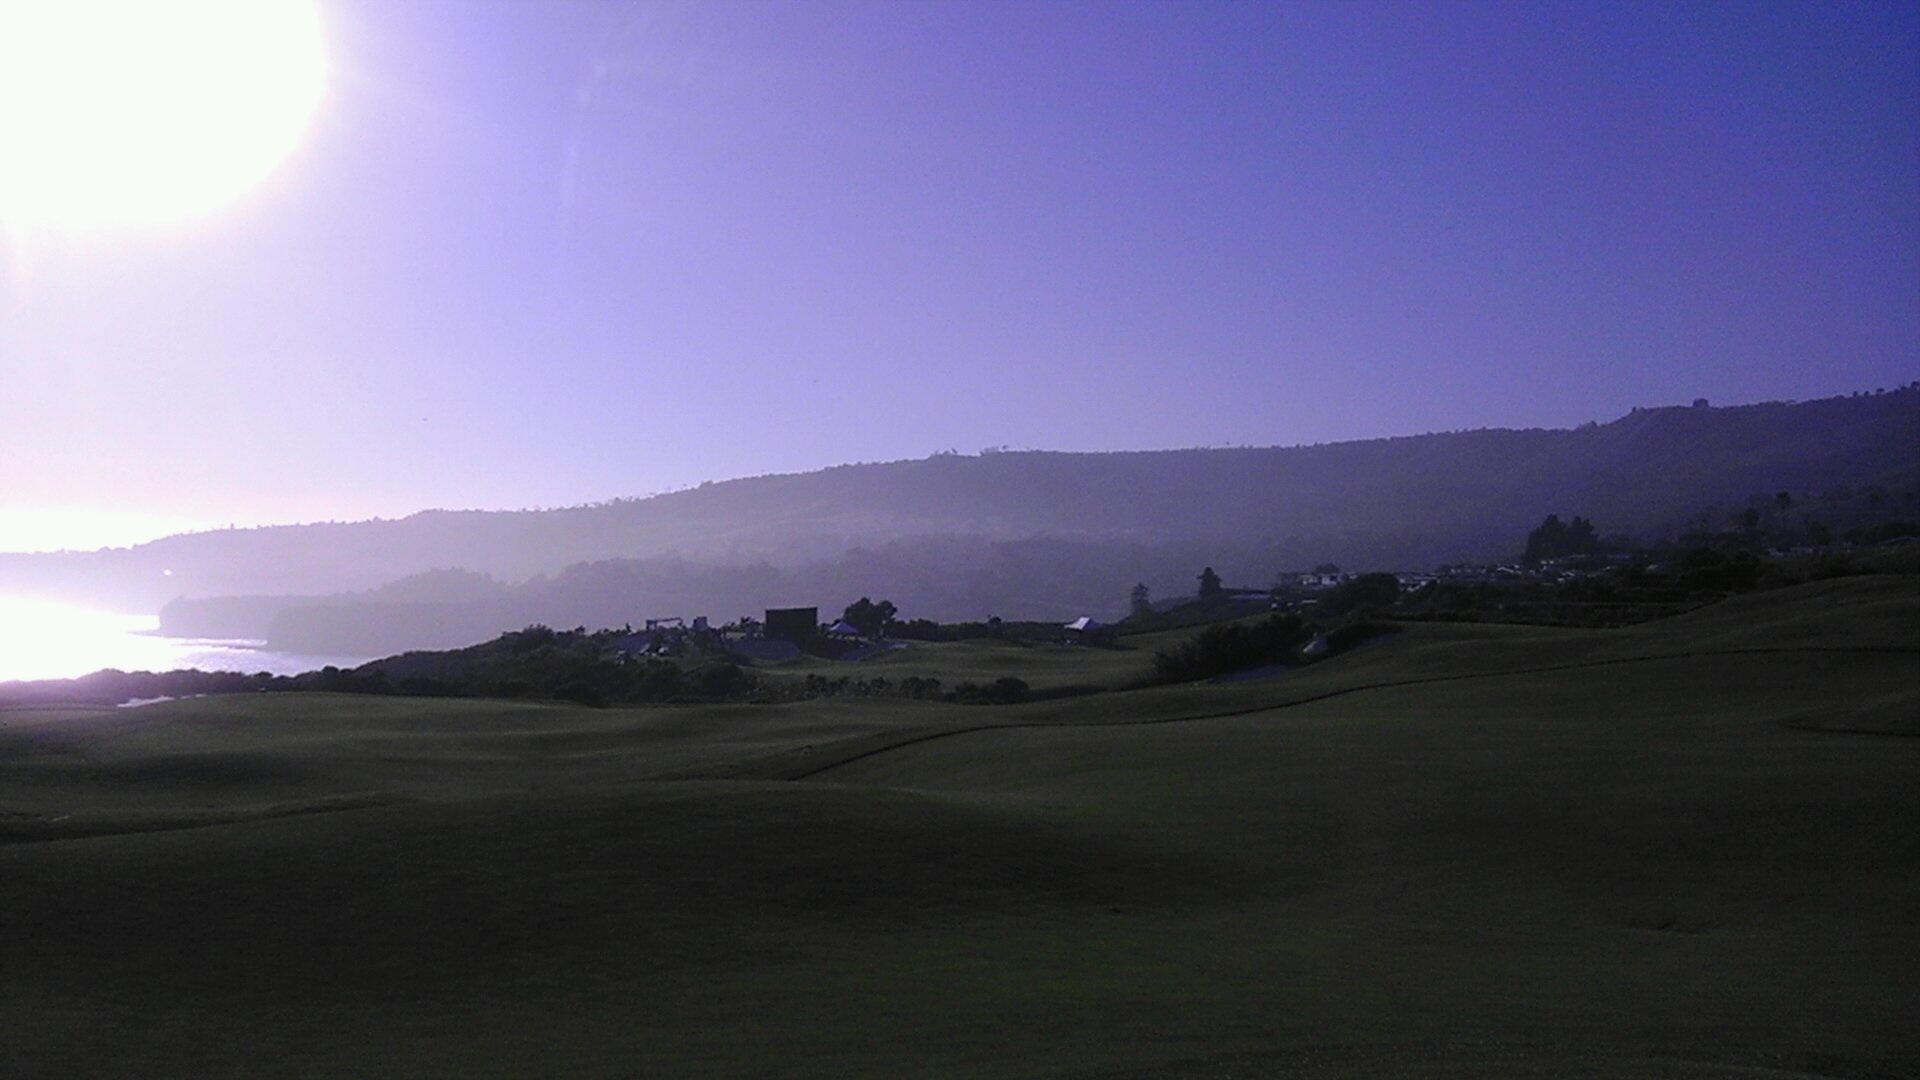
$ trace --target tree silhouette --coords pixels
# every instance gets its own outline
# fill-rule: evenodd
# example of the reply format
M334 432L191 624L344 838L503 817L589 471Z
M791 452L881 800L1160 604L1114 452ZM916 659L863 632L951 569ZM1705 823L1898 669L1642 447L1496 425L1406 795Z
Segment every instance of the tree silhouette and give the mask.
M1211 566L1204 568L1198 578L1199 586L1198 595L1202 598L1209 598L1217 596L1222 593L1223 589L1221 579Z
M892 602L883 600L876 604L867 597L862 596L859 600L845 608L842 615L843 620L867 636L876 636L882 633L885 627L897 615L898 610Z
M1528 563L1536 563L1544 559L1596 552L1599 546L1595 526L1586 519L1576 516L1569 522L1564 522L1555 514L1549 514L1540 526L1529 533L1524 558Z
M1152 614L1152 609L1149 590L1145 583L1137 583L1130 592L1130 616L1141 617Z

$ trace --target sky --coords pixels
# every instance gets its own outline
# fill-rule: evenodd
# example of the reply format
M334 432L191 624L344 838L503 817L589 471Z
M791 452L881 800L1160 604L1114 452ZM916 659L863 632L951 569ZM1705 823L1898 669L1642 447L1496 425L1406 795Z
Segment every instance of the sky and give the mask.
M1485 427L1570 427L1646 405L1815 399L1920 378L1920 4L1898 3L769 3L524 0L315 0L325 82L291 149L257 184L182 220L102 226L0 219L0 551L124 544L187 528L397 516L432 507L539 508L658 493L725 478L996 447L1085 450L1296 444ZM161 55L162 74L115 83L119 60L81 73L129 109L187 55ZM151 161L101 170L137 180L164 174L166 147L144 148ZM25 155L0 138L0 186ZM267 74L229 99L270 98Z

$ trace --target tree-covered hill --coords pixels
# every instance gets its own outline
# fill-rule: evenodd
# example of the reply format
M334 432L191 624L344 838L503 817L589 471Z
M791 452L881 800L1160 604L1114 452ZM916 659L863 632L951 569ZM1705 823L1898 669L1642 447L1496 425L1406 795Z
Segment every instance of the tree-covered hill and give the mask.
M1736 506L1757 492L1811 494L1842 487L1871 488L1898 502L1920 490L1920 385L1889 392L1798 403L1639 409L1614 421L1567 430L1479 430L1310 446L1098 453L1010 452L935 457L725 481L666 495L565 509L499 512L432 510L397 520L283 526L179 535L129 549L53 555L0 555L0 588L153 611L173 597L303 596L363 592L436 568L457 568L510 584L605 560L669 560L688 567L764 567L787 574L809 566L915 564L915 582L932 596L942 575L954 581L1033 577L1003 567L1046 550L994 545L1039 540L1071 546L1072 562L1052 563L1041 576L1094 566L1139 581L1191 575L1194 557L1234 580L1262 581L1278 567L1333 561L1350 568L1410 567L1506 557L1547 512L1580 513L1611 533L1671 533L1704 507ZM1084 593L1062 589L1059 604L1086 604ZM403 599L418 605L452 598L428 594ZM994 595L992 588L973 587L967 603Z

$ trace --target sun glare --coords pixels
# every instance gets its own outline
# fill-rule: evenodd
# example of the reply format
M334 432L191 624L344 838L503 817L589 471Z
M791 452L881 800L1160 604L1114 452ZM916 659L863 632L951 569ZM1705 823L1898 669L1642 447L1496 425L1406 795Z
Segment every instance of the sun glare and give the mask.
M0 554L33 552L84 551L141 544L173 534L207 529L207 523L179 516L76 507L13 507L0 504Z
M166 640L140 634L152 630L158 621L151 616L125 615L94 611L56 602L0 595L0 681L73 678L104 668L166 670L169 658Z
M267 176L300 142L320 101L325 75L319 16L312 0L0 0L0 221L22 226L80 228L162 224L207 213L243 194Z

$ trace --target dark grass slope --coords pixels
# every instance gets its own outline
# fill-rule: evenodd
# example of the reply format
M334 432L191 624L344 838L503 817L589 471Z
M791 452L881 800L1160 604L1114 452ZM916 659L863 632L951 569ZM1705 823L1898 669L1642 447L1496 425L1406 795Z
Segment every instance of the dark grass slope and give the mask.
M1920 600L1910 577L1828 583L1626 632L1422 626L1338 661L1272 680L1113 694L992 710L900 701L606 712L511 704L325 698L211 699L130 711L0 715L0 1076L385 1076L1880 1077L1920 1076L1920 742L1899 734L1920 705Z

